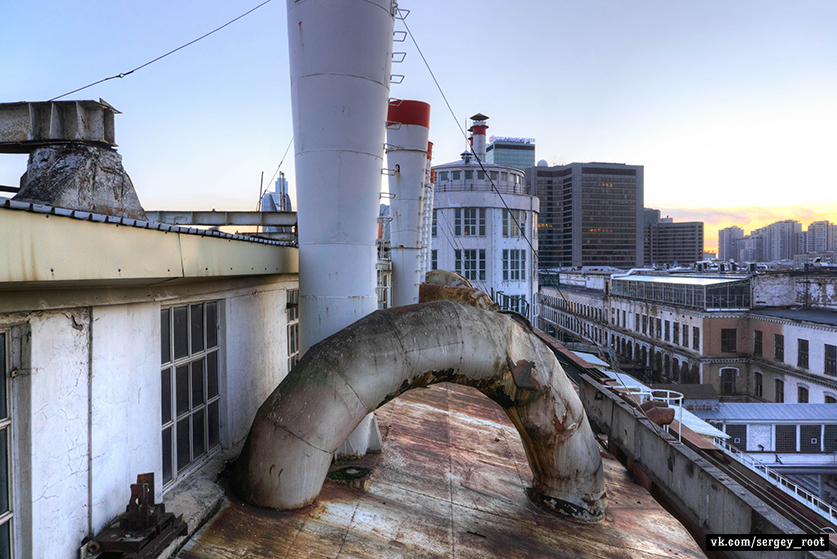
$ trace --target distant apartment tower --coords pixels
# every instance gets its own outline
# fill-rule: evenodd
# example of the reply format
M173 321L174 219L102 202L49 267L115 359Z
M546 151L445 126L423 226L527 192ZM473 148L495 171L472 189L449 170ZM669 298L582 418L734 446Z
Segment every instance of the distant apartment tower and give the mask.
M522 170L535 166L535 140L531 138L503 137L497 136L491 136L488 144L486 148L486 162L494 164L512 167Z
M801 224L794 220L785 220L770 224L766 228L766 232L764 244L765 260L772 261L792 260L797 251L797 237L801 230Z
M822 253L834 251L837 247L835 244L835 238L837 238L837 225L832 224L828 221L818 221L810 224L807 229L806 244L806 253Z
M659 218L659 210L645 209L644 244L644 265L687 265L703 260L704 222L689 222L675 223L671 217Z
M722 261L737 260L741 259L740 253L744 237L744 230L736 226L731 226L718 231L718 259Z
M567 165L530 167L525 173L528 190L535 193L541 201L538 229L539 243L539 256L541 268L564 268L582 266L608 266L631 268L643 263L644 166L607 163L572 163Z

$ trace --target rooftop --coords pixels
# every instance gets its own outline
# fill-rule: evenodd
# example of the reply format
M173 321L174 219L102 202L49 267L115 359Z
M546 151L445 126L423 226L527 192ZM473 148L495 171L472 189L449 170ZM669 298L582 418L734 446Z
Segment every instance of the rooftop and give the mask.
M445 384L413 390L377 410L378 420L386 437L383 454L378 455L366 492L327 480L318 500L306 509L279 513L257 510L234 501L222 509L197 538L178 555L182 559L211 559L245 556L251 559L311 557L353 558L392 557L496 557L530 559L534 557L650 558L667 557L696 558L705 556L685 529L642 488L631 481L622 466L610 457L604 460L609 500L606 520L596 524L580 523L544 512L525 497L532 476L517 433L501 408L471 388Z
M706 421L754 421L775 423L780 422L808 422L812 421L833 423L837 423L837 405L831 404L785 403L720 403L717 410L702 410L693 412Z
M797 321L816 323L837 326L837 311L826 309L817 309L785 308L783 309L775 308L769 309L760 309L751 311L753 315L787 319Z

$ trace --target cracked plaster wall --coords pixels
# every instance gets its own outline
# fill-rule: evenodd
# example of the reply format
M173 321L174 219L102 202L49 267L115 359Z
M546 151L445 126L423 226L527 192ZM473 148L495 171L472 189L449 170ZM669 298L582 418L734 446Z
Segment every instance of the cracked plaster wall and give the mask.
M92 347L89 340L90 311L81 309L0 315L0 325L28 323L31 330L30 368L13 380L14 394L27 394L14 402L15 423L29 427L16 445L16 460L29 465L20 475L26 476L33 500L20 504L19 518L32 518L31 557L76 557L82 539L125 510L137 473L155 471L157 500L162 500L160 349L160 308L201 300L221 300L221 382L224 387L221 438L224 449L244 439L259 406L287 373L287 336L286 289L297 289L297 281L281 281L261 287L203 295L200 299L171 299L164 302L93 307Z
M228 444L234 445L246 438L256 412L267 397L288 373L287 338L286 285L281 289L236 295L227 299L226 316L229 326L226 330L226 387L228 395L226 402L229 429L227 430Z
M95 534L110 520L124 511L130 496L130 485L136 482L137 473L155 472L155 480L163 480L160 453L162 442L160 423L161 416L160 353L160 305L156 303L96 307L93 312L93 375L91 389L92 433L92 530ZM157 481L155 499L159 502L162 496L162 483Z
M88 528L88 333L89 315L86 308L30 315L31 339L30 401L31 441L22 441L17 450L31 454L32 530L32 557L72 557L77 555L78 547ZM17 406L15 413L25 413L25 406Z

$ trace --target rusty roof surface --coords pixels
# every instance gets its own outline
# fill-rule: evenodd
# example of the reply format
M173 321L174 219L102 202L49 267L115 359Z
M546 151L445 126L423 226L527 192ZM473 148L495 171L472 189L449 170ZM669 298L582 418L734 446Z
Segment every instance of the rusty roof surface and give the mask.
M468 557L539 558L653 558L666 557L692 558L705 557L686 530L641 487L633 483L618 461L604 459L610 503L605 521L595 524L577 522L547 513L528 500L525 493L532 477L518 434L501 408L471 388L444 384L410 391L376 411L385 440L384 451L375 458L371 480L366 492L327 480L319 499L308 508L287 512L257 510L232 499L178 556L182 559L333 557L337 558L464 558Z

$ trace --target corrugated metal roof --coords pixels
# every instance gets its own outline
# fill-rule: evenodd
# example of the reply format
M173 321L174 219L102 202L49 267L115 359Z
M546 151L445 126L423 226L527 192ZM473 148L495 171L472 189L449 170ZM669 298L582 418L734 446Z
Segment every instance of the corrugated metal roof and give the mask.
M163 231L209 237L215 237L261 244L280 246L285 246L289 243L280 241L227 233L216 230L194 228L106 215L54 207L45 205L21 202L10 199L0 198L0 209L22 211L39 214L55 215L85 221L114 224L142 229Z
M659 283L685 285L708 286L718 285L736 282L745 281L747 278L743 276L735 277L695 277L673 276L655 276L633 275L613 275L612 280L620 280L641 282L648 283Z
M837 325L837 311L825 309L765 309L751 311L754 315L777 318L831 325Z
M837 423L837 404L783 403L721 403L718 410L698 410L694 413L705 420L730 422L731 421L782 423L805 422L818 422Z

